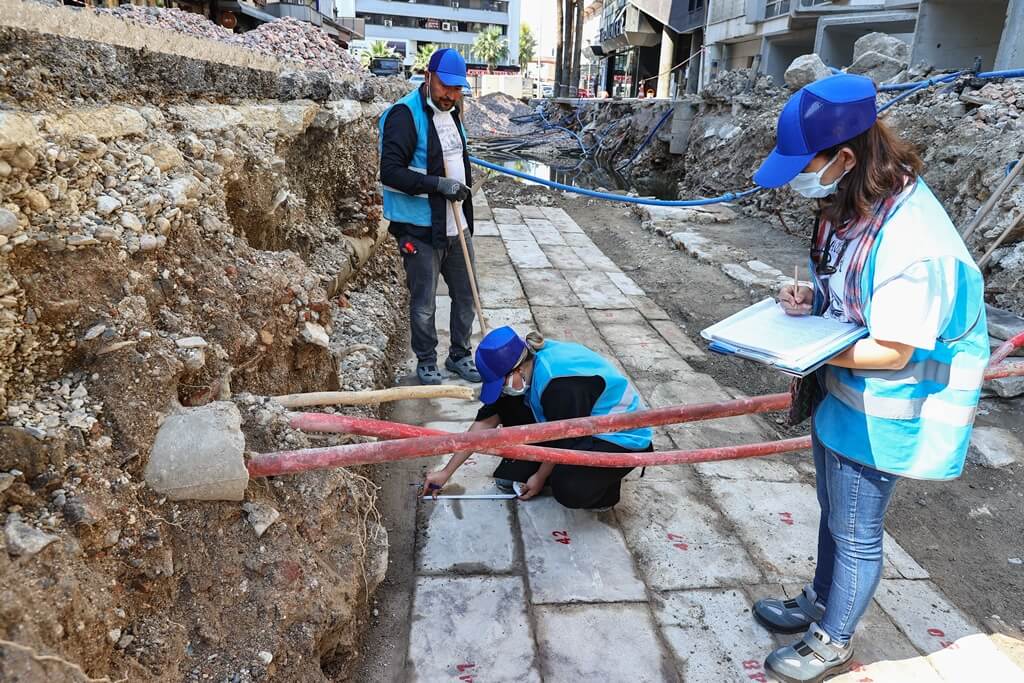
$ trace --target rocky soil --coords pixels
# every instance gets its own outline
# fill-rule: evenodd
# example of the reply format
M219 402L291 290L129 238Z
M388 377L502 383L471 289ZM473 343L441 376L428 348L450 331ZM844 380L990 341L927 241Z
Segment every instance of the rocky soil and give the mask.
M401 341L403 296L397 256L385 238L375 180L376 116L397 95L393 84L320 71L262 71L11 28L0 19L0 441L0 680L82 680L82 675L113 680L343 680L358 650L359 629L387 563L387 538L376 513L376 487L357 472L342 470L252 481L244 503L170 502L148 490L142 476L157 429L171 412L220 400L237 405L248 452L342 443L348 438L295 433L267 396L300 391L373 388L392 382L391 362Z

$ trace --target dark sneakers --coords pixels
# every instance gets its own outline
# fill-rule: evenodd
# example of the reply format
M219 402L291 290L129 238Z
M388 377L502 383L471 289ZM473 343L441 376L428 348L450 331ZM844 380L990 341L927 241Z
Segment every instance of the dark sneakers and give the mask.
M805 632L813 622L821 621L825 612L825 606L819 601L811 585L807 585L795 599L775 599L771 598L759 600L753 605L753 614L756 621L770 631L778 633L789 634Z
M833 642L830 638L816 623L812 623L803 638L794 644L780 648L771 653L765 661L764 669L771 675L783 683L817 683L845 672L851 667L854 650L851 643L843 646Z

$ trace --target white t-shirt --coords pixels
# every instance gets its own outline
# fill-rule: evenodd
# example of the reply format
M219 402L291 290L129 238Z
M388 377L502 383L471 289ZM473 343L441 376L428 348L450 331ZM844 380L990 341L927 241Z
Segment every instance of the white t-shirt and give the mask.
M877 340L901 343L925 350L933 350L937 338L949 321L955 296L956 262L952 257L918 261L904 266L902 271L893 271L905 262L905 255L898 252L910 246L898 239L884 239L879 246L875 264L875 277L868 323L871 336ZM857 237L849 242L837 271L829 277L828 287L831 303L824 316L848 322L844 298L847 272L861 238ZM834 263L844 241L834 236L829 246L829 263Z
M431 100L430 105L433 110L433 122L440 141L447 177L467 185L463 155L463 141L459 130L450 111L440 111ZM449 201L446 209L447 217L446 232L449 237L458 235L458 231L452 206ZM468 226L464 208L463 208L462 224L464 229Z

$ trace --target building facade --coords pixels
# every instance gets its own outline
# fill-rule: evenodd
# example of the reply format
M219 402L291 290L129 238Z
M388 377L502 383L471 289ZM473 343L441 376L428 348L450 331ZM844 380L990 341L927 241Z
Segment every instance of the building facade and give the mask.
M496 26L508 43L508 56L499 65L518 69L519 57L520 0L355 0L355 16L365 22L365 40L354 42L352 46L358 49L377 41L384 41L404 57L405 65L412 67L419 47L430 44L457 49L470 66L478 70L486 66L472 53L472 46L480 32Z

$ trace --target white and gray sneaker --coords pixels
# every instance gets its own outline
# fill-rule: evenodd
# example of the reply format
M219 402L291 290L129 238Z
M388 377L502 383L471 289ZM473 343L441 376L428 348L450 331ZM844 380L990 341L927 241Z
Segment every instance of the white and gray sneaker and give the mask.
M767 672L783 683L817 683L845 672L853 665L854 649L851 642L844 646L834 642L816 623L812 623L803 638L794 644L780 648L771 653L765 661L764 667Z
M780 599L770 598L759 600L754 604L752 612L756 621L770 631L778 633L789 634L806 631L811 624L822 619L825 612L825 605L818 600L812 585L808 584L795 599Z

